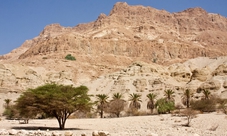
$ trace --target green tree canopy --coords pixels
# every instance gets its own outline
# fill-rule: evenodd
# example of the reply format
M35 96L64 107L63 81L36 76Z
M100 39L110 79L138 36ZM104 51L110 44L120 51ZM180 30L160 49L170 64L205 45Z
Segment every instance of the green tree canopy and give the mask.
M155 109L155 105L154 101L157 96L156 94L150 93L146 95L148 96L147 97L149 100L147 104L147 109L150 109L151 111L152 114L153 112L154 107Z
M166 94L164 94L166 97L167 101L174 101L173 95L174 93L174 91L173 91L169 89L167 91L166 89L164 93Z
M131 101L130 105L128 106L132 109L136 109L136 110L140 109L141 105L140 102L142 102L141 97L141 95L140 94L132 93L134 94L130 94L129 99L129 101Z
M9 109L10 103L12 100L10 99L4 99L5 103L4 107L7 109L8 107Z
M211 94L209 90L204 89L203 91L204 97L205 100L210 99L210 96Z
M48 84L41 86L34 89L29 89L26 91L17 99L16 104L16 108L17 108L19 112L21 117L33 117L37 115L38 114L44 114L49 117L54 117L58 120L59 126L60 129L64 129L66 120L73 112L78 111L89 111L92 105L89 95L87 94L88 90L89 89L85 86L76 87L70 86L61 85L53 84Z
M166 99L162 98L158 100L157 100L155 104L155 107L157 107L157 110L159 114L164 114L168 112L171 113L169 112L175 109L175 105L173 101L170 101Z
M182 100L183 104L187 106L188 109L190 106L191 97L193 93L190 91L192 90L186 89L183 94L183 96Z
M105 94L98 94L96 95L97 101L96 100L97 105L97 109L100 110L99 114L100 112L100 117L103 118L103 115L104 111L107 107L108 103L107 98L108 100L109 96Z

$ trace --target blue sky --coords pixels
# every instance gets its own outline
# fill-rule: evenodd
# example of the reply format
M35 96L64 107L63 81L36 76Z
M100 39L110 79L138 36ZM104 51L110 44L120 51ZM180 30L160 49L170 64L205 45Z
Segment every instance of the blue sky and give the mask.
M18 47L27 39L31 39L39 35L45 26L54 23L58 23L63 26L75 26L80 23L85 23L90 22L96 20L100 13L104 13L108 15L113 6L119 0L1 0L0 3L0 55L5 54ZM126 0L121 2L126 2L130 5L140 5L149 6L158 9L163 9L169 12L179 12L188 8L195 7L200 7L204 9L208 12L221 14L223 16L227 17L227 0Z

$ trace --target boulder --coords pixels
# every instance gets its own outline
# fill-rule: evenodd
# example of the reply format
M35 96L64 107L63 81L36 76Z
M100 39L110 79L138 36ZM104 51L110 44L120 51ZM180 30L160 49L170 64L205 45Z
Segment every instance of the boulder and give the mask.
M73 132L71 131L66 131L64 134L64 136L73 136Z
M223 83L223 86L226 90L227 88L227 81L226 79Z
M110 136L109 132L105 131L93 131L92 134L92 136Z
M0 131L0 135L9 135L9 132L5 129L1 129Z
M14 129L12 129L8 131L9 135L17 135L18 131Z
M184 65L178 64L174 65L173 65L169 67L170 72L171 74L169 75L177 80L177 81L182 82L189 82L191 78L192 73L191 72L189 68Z
M221 87L221 83L217 80L213 80L205 82L200 85L199 90L211 90L216 91L220 89Z
M223 76L227 75L227 64L222 64L218 66L212 74L213 76L217 76L220 75L218 76Z
M192 71L192 75L191 80L198 80L203 82L207 80L210 75L210 70L207 68L203 68L201 69L196 69Z

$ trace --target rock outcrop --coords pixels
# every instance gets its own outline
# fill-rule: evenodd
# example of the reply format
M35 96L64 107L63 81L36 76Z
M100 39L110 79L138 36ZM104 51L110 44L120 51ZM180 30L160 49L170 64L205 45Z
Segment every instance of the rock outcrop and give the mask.
M166 62L170 63L169 60L185 60L197 57L216 57L222 55L226 55L227 51L225 49L227 45L227 19L217 14L209 13L200 8L190 8L181 12L172 13L162 10L158 10L151 7L135 6L130 6L126 3L117 2L114 6L109 15L102 14L93 22L85 24L80 24L74 27L63 27L58 24L53 24L46 26L39 36L25 43L27 48L22 47L25 49L15 56L22 59L43 54L47 55L52 53L67 52L74 52L78 55L83 55L112 54L117 57L122 56L128 57L143 61L150 62L154 61L161 64ZM23 49L21 47L16 50Z
M143 99L147 99L145 94L152 92L157 93L159 97L163 97L163 91L168 88L176 91L175 96L179 100L183 89L188 88L195 91L199 88L202 89L210 89L218 95L225 95L227 85L226 81L227 71L227 54L227 18L217 14L209 13L200 8L192 8L176 13L170 13L164 10L158 10L151 7L135 6L130 6L126 3L118 2L114 6L109 15L101 14L95 21L84 24L80 24L74 27L64 27L59 24L53 24L46 26L42 32L38 36L33 39L25 41L23 45L10 53L0 57L0 93L8 94L9 93L18 94L29 88L33 88L43 84L53 82L61 84L70 84L75 86L83 84L88 86L92 94L102 93L107 90L110 94L115 92L130 93L136 92L143 94ZM76 58L76 61L65 60L65 55L70 54ZM0 99L0 105L2 104L5 97Z

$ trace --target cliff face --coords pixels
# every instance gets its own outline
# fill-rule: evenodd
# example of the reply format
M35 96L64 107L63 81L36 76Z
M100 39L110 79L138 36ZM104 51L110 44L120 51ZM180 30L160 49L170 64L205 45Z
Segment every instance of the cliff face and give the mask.
M158 10L150 7L136 6L130 6L125 3L116 3L111 11L109 15L102 14L93 22L86 24L81 24L72 28L65 28L57 24L53 24L46 27L44 29L37 38L30 43L31 47L25 52L21 54L19 58L22 59L40 54L58 53L64 51L68 52L72 51L79 55L97 55L101 54L108 55L110 54L118 56L123 56L133 58L133 60L142 60L148 62L156 61L156 63L166 63L167 61L176 59L185 60L201 56L208 57L214 57L226 55L227 51L225 49L227 45L227 20L226 18L216 14L208 13L204 10L200 8L192 8L176 13L172 13L162 10Z
M63 27L58 24L53 24L46 26L42 32L38 36L31 40L27 40L22 46L6 55L2 56L0 71L1 77L0 81L2 89L0 90L4 90L12 85L17 86L13 90L23 90L29 87L34 87L45 83L52 82L71 84L82 84L97 79L97 77L111 73L127 67L136 61L142 61L150 64L154 63L164 65L168 65L199 57L210 57L214 58L227 55L227 18L221 16L217 14L208 13L204 10L200 8L192 8L176 13L172 13L162 10L158 10L150 7L136 6L130 6L126 3L116 3L111 11L109 15L102 14L93 22L85 24L80 24L74 27ZM169 75L177 76L183 76L185 81L197 79L197 75L203 82L211 78L205 78L206 74L206 70L193 70L184 69L180 72L177 69ZM70 61L63 59L67 54L71 54L76 57L77 61ZM221 68L226 69L225 65L219 64ZM20 69L22 74L16 74ZM182 72L189 71L182 75Z
M22 46L8 54L1 57L0 64L0 93L15 92L21 92L28 88L38 86L46 83L55 82L61 84L69 84L76 85L85 84L89 86L93 93L101 93L102 87L106 90L133 92L148 92L162 90L167 87L176 88L184 88L188 86L194 90L209 86L218 90L218 95L226 91L226 58L220 58L220 56L227 56L227 18L221 16L217 14L208 13L204 10L200 8L192 8L176 13L172 13L162 10L158 10L150 7L136 6L130 6L125 3L116 3L111 11L109 15L102 14L93 22L85 24L80 24L74 27L63 27L58 24L53 24L46 26L42 32L38 36L31 40L27 40ZM65 60L66 54L71 54L76 57L76 61ZM146 62L147 64L132 65L134 62ZM188 60L196 57L208 57L202 59ZM125 69L122 73L117 71ZM114 72L118 72L110 75L109 74ZM185 62L184 64L177 62Z

